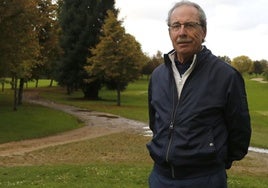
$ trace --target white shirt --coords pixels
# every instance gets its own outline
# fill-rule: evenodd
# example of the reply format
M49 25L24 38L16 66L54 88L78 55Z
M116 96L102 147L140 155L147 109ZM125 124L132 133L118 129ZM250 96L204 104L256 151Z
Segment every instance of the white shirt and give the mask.
M188 77L190 75L194 68L196 63L196 54L194 54L193 60L190 66L183 75L180 75L180 74L175 64L175 63L174 59L175 55L176 52L174 50L174 53L170 54L169 53L169 57L172 63L172 68L174 77L176 84L178 96L178 100L180 98L181 92L183 88L184 84Z

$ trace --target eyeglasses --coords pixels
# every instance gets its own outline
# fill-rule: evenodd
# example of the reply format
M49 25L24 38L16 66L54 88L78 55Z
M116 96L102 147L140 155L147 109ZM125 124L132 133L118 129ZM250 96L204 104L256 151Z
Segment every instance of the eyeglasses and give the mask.
M183 25L184 27L184 29L189 31L193 30L198 26L202 26L202 24L194 22L186 22L182 24L180 23L174 23L173 25L169 26L170 29L175 32L179 31L182 27Z

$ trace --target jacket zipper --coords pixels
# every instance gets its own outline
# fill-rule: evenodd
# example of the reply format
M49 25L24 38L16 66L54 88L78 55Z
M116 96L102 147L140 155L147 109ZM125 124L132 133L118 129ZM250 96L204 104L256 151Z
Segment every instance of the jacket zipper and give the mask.
M166 159L167 163L169 160L168 157L169 159L169 154L171 143L173 139L173 135L174 127L172 120L169 127L169 141L166 155Z
M166 161L169 162L169 154L171 145L173 138L174 126L175 116L177 109L177 108L179 104L179 100L175 106L175 93L177 92L174 92L174 87L173 89L173 108L171 116L171 121L169 127L169 140L166 156ZM175 178L174 169L173 165L171 163L170 165L171 169L172 177Z
M175 103L175 97L176 91L175 93L176 88L174 88L174 85L176 85L175 79L174 81L173 79L174 83L172 90L173 88L173 107L171 117L171 121L169 127L169 140L166 156L166 162L169 162L169 156L171 144L173 139L174 125L175 117L178 107L180 99L180 97L178 100L176 106ZM171 172L172 178L175 178L174 167L171 163L170 165L171 169ZM196 57L195 55L194 60L196 63ZM186 83L185 81L183 88L184 87ZM187 77L187 80L186 81L189 79ZM182 75L181 78L182 80ZM182 95L182 90L181 93ZM178 94L177 95L178 97Z
M168 163L169 159L168 159L169 157L170 147L173 139L173 135L174 127L173 122L170 123L169 132L169 142L166 155L166 160ZM175 178L174 169L173 165L171 163L170 165L172 178Z

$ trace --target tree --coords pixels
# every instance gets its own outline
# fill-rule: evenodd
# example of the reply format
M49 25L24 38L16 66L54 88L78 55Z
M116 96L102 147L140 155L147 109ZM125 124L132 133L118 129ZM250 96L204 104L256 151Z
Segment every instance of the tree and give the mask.
M106 85L109 89L115 89L117 92L117 105L120 106L121 105L120 92L125 89L129 82L136 80L140 75L142 67L146 60L146 56L142 52L140 44L136 41L134 37L126 33L124 28L121 26L122 22L117 20L117 14L111 11L106 12L108 15L103 26L102 31L102 35L99 42L96 47L91 49L92 57L88 59L89 65L85 67L89 75L103 80Z
M159 65L164 62L164 59L162 53L163 52L157 51L156 55L152 55L154 56L152 57L147 61L146 61L147 63L143 66L142 70L142 74L144 74L148 76L151 75L151 74L155 68Z
M262 60L258 61L254 61L253 64L253 68L252 73L259 74L260 74L264 73L265 69L266 69L268 64L267 60Z
M27 1L11 0L9 1L5 0L1 0L0 5L0 12L1 16L0 21L0 61L1 65L0 67L2 75L6 76L10 76L10 73L15 71L16 68L21 69L25 68L20 67L22 60L25 59L24 57L28 56L28 52L32 52L32 56L36 51L31 48L31 42L35 46L36 42L35 37L35 32L33 32L34 29L31 24L31 21L35 22L35 19L32 17L30 12L34 9L34 3Z
M34 67L40 63L38 59L40 51L38 40L38 36L36 31L36 27L38 22L38 18L36 10L37 5L35 1L8 0L10 1L1 1L0 8L0 12L3 13L0 22L0 49L1 53L0 58L1 66L6 67L0 72L6 75L3 76L10 76L13 78L14 94L14 104L13 109L17 111L17 104L21 102L17 100L22 98L22 87L19 94L17 88L17 84L18 80L23 81L23 79L27 78L31 76L31 72ZM24 84L20 84L21 88Z
M225 62L229 64L231 64L231 59L227 56L218 56L218 58L219 58Z
M265 69L263 74L265 79L268 80L268 65Z
M245 56L239 56L235 58L234 58L231 63L232 66L238 70L241 74L245 73L249 73L251 72L253 67L253 63L251 59L249 57Z
M94 82L85 82L86 79L89 79L87 74L84 68L87 62L87 58L91 56L89 49L94 47L99 41L99 36L102 25L106 15L107 10L114 9L114 0L86 0L80 1L68 0L64 0L60 13L60 23L62 32L61 33L60 43L63 50L63 55L60 61L59 70L59 75L57 79L60 85L67 87L67 93L71 94L73 90L80 88L83 90L85 98L97 98L101 82L97 79L94 79Z
M42 63L35 67L32 73L32 78L36 79L36 86L38 86L38 78L42 77L50 78L52 81L55 76L54 75L55 67L61 53L61 50L59 44L59 28L57 10L59 9L58 5L54 3L50 0L37 0L38 4L37 8L39 21L37 27L38 36L40 48L40 54L39 59Z
M263 59L263 60L260 61L263 68L263 73L262 73L265 79L268 80L268 61Z

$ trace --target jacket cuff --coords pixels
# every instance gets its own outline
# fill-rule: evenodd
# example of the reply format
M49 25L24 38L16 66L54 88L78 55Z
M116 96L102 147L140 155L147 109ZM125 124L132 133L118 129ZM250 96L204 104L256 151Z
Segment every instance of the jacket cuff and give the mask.
M232 161L226 161L225 164L225 169L230 169L232 165Z

